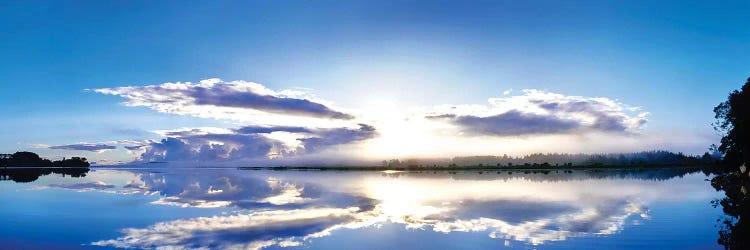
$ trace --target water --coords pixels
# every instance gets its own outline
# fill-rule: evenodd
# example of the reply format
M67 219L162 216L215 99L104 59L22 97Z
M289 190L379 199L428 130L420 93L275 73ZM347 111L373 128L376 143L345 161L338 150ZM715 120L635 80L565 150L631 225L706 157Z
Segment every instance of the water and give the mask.
M79 178L53 173L37 177L0 181L0 249L158 248L321 249L589 249L724 249L717 242L717 221L722 215L721 208L714 208L710 202L724 195L714 190L702 172L679 169L631 171L554 171L547 173L492 171L441 172L275 171L220 169L94 169Z

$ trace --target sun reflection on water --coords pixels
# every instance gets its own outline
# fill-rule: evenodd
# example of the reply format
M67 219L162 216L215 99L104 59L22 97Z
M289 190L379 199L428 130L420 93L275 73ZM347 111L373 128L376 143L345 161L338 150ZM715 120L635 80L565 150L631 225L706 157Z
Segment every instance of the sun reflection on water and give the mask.
M263 172L241 172L247 175L207 174L183 175L148 173L135 174L135 179L122 181L123 194L161 194L152 204L205 208L234 207L239 209L236 213L161 222L142 228L125 228L121 237L94 242L95 245L130 248L193 248L197 247L248 248L258 249L273 246L302 246L316 238L327 237L342 229L366 230L388 224L401 225L408 229L419 229L445 234L456 232L484 233L490 238L501 239L505 245L515 241L537 246L549 241L561 241L573 237L616 234L628 226L637 224L649 219L648 205L654 201L701 199L705 192L683 181L667 183L645 179L567 178L560 181L536 180L530 177L490 177L473 174L451 175L439 174L433 175L404 172L354 174L345 176L321 174L313 175L300 175ZM91 189L89 185L51 185L47 188L80 188L84 191L107 191L107 187L116 185L99 181L98 189ZM239 243L236 235L244 235Z

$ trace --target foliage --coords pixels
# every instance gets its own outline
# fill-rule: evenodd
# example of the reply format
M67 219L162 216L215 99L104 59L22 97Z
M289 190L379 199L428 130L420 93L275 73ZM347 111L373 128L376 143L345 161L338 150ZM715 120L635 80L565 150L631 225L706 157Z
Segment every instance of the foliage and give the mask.
M725 166L733 168L750 162L750 77L740 90L735 90L729 94L728 99L715 107L714 110L716 121L714 125L715 130L722 134L721 144L716 149L725 155L723 162Z
M36 153L30 152L16 152L7 158L3 158L0 162L0 167L75 167L86 168L90 166L86 158L77 157L73 157L69 159L65 159L57 161L51 161L40 157Z
M519 166L519 165L568 167L573 166L599 166L603 165L610 166L651 165L708 165L713 164L716 160L714 157L707 153L702 156L694 156L660 150L658 151L648 151L633 153L591 154L568 154L552 153L548 154L538 153L528 155L520 157L511 157L506 155L500 156L485 156L457 157L453 158L452 163L461 166L472 166L480 164L489 164L499 166Z

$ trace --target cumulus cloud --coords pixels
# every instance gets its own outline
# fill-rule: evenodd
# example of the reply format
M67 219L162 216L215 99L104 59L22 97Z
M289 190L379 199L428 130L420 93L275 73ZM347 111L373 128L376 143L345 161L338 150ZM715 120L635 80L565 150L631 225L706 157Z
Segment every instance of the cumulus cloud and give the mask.
M576 96L569 96L537 90L523 90L524 95L489 99L490 106L478 105L444 105L438 107L430 114L426 118L437 121L445 121L461 128L463 133L477 135L510 136L519 135L548 134L564 134L593 132L616 133L638 133L646 121L647 112L634 113L640 108L629 106L611 99L599 97L595 98Z
M271 158L316 153L330 147L352 143L372 138L377 134L374 127L364 124L359 124L357 128L313 128L282 126L249 126L232 129L210 128L197 128L158 132L168 137L159 141L151 141L144 145L128 146L129 150L145 150L141 155L141 160L146 161L208 161ZM284 136L279 136L274 133L285 133Z
M108 150L111 150L116 148L116 146L109 145L105 144L83 143L79 143L81 144L74 144L54 146L50 146L47 148L51 149L72 150L84 151L101 152Z
M306 152L317 152L327 147L369 139L376 135L376 131L374 127L366 124L359 124L359 128L355 129L346 128L326 129L322 129L315 132L314 136L307 138L298 139L302 141Z
M428 118L437 119L439 118L446 119L457 125L466 128L466 131L472 134L489 135L500 135L504 136L534 134L545 134L564 133L576 130L581 128L581 124L573 120L561 119L554 117L529 113L524 113L517 110L512 110L501 114L486 117L470 116L472 115L458 116L452 114L448 115L432 116Z
M143 160L154 161L208 161L232 159L254 158L266 156L271 153L271 150L277 142L261 136L255 135L223 134L208 134L179 137L171 137L163 139L158 142L152 142L141 156Z
M330 105L306 92L297 90L289 90L275 91L257 83L242 81L234 81L226 82L219 79L209 79L194 83L188 82L166 83L159 85L135 86L94 89L94 92L122 97L126 99L125 104L129 106L140 106L147 107L160 112L211 118L257 121L259 117L266 115L279 116L308 117L330 119L348 120L353 119L353 115L338 111L329 107Z

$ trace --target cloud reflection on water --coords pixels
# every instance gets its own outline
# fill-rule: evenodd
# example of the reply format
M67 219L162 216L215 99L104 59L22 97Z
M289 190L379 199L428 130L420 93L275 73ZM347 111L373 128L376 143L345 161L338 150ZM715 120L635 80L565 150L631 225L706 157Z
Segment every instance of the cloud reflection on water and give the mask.
M299 246L314 238L327 236L340 229L376 228L387 223L401 224L408 229L423 229L441 233L464 232L485 232L489 237L536 244L576 237L613 234L621 231L631 218L648 219L648 203L655 201L680 200L710 195L701 187L679 182L638 179L596 179L574 178L558 182L531 181L525 178L509 177L476 179L435 176L424 174L404 174L396 178L384 177L372 172L339 176L323 173L311 173L306 175L249 171L231 174L170 175L155 173L143 173L133 186L145 193L156 192L163 196L153 203L188 207L223 207L232 206L242 209L235 214L160 222L144 228L123 228L121 237L91 243L95 245L128 248L194 248L257 249L272 246ZM701 178L694 175L687 178Z
M73 183L52 184L48 185L35 187L37 189L56 188L72 190L79 191L86 191L103 190L113 188L116 186L102 181L93 181L95 182Z

